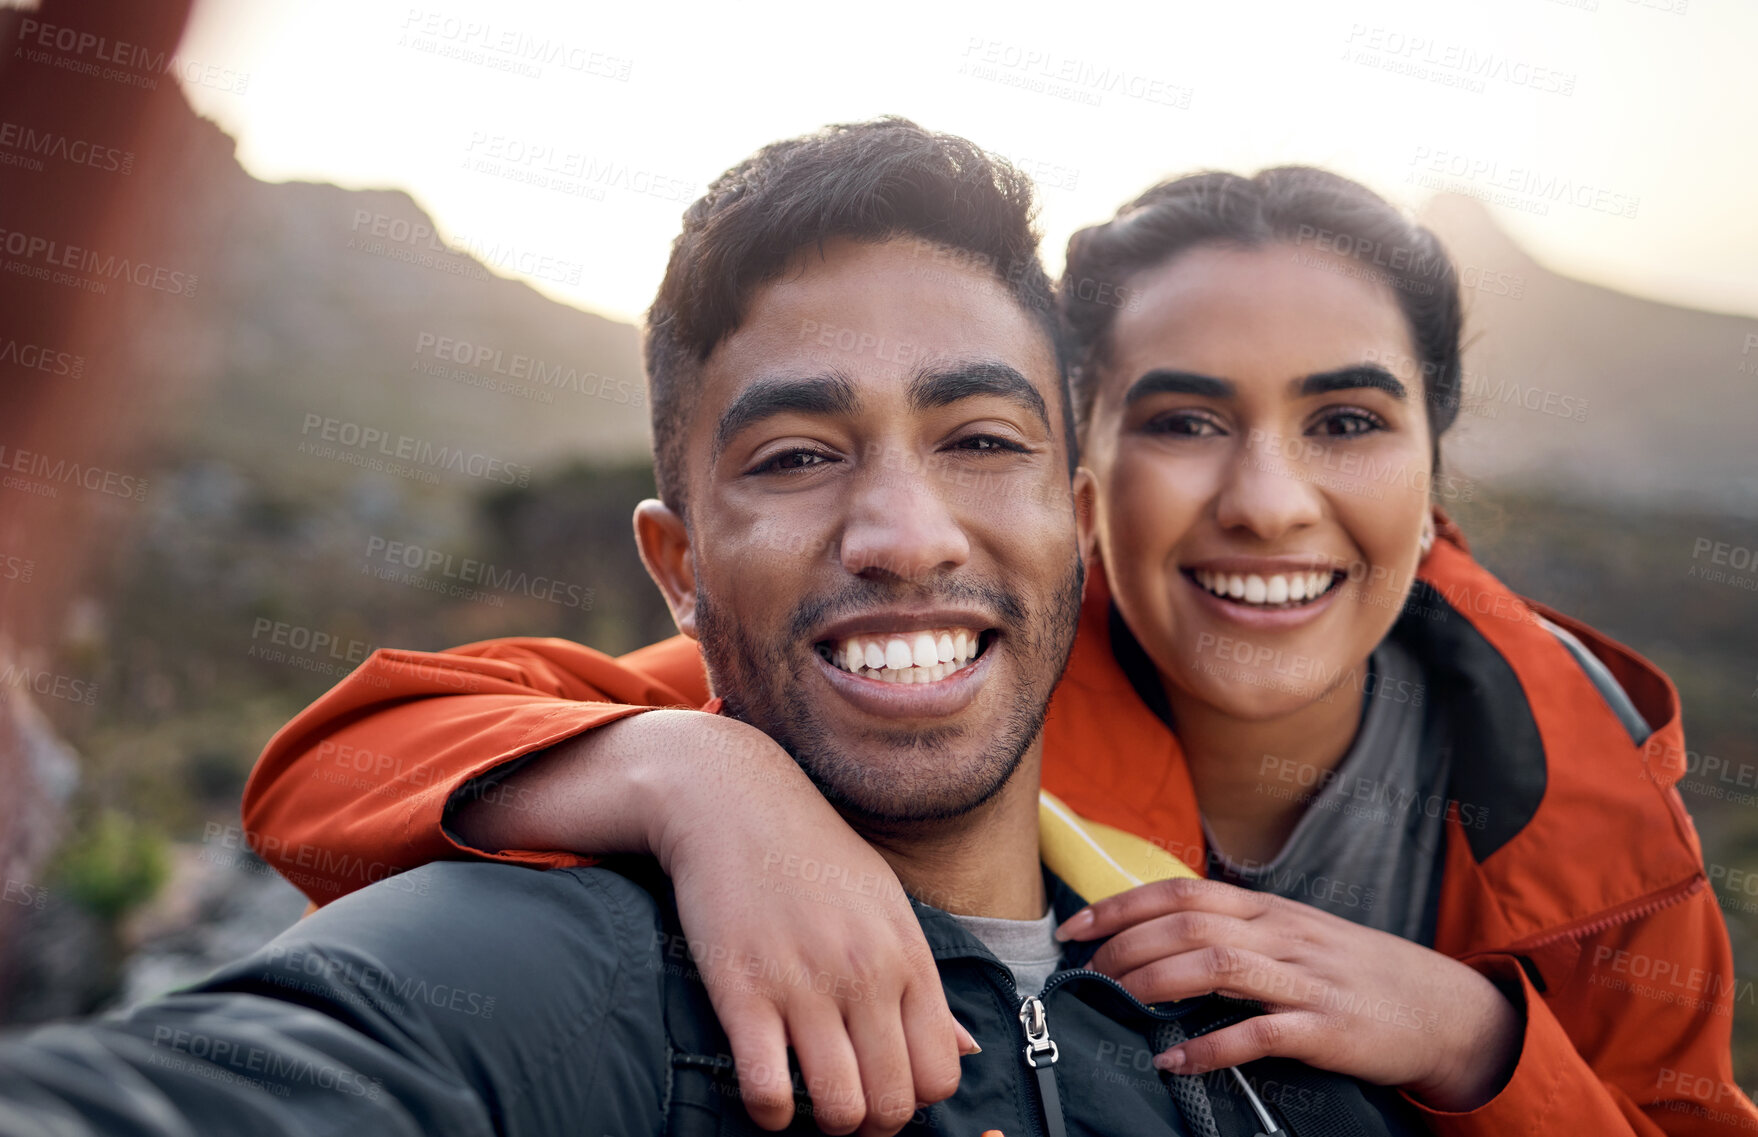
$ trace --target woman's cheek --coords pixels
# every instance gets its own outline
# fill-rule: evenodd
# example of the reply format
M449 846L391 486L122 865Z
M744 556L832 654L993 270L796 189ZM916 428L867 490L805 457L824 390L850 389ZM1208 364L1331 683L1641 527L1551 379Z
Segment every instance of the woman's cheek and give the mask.
M1423 520L1428 511L1427 494L1420 490L1402 487L1376 494L1331 494L1332 509L1364 560L1349 571L1349 586L1389 627L1400 610L1414 579Z

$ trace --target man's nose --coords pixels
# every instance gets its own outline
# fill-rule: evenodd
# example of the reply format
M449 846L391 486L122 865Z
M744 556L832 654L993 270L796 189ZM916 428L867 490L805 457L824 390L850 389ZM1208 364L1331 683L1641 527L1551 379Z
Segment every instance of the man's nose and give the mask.
M857 576L886 576L917 582L945 569L965 564L970 555L970 543L963 525L945 496L946 485L931 470L903 471L874 468L863 473L854 491L840 545L840 559L845 570Z

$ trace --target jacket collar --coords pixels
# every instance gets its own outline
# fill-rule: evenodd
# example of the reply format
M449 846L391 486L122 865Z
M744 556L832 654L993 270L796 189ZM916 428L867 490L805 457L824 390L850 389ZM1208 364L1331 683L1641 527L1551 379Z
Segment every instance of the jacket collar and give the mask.
M994 954L950 913L912 898L911 903L933 956L937 961L967 958L977 958L999 963ZM1040 866L1050 905L1058 925L1086 906L1088 902L1047 868ZM1063 967L1084 967L1105 941L1070 941L1063 946Z

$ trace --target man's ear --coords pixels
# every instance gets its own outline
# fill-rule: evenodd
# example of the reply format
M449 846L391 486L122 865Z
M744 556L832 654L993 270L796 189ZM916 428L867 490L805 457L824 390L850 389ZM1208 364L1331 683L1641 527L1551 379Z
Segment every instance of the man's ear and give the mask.
M1090 564L1093 560L1097 537L1096 506L1097 489L1095 475L1087 468L1081 465L1075 472L1071 488L1076 516L1078 541L1082 560Z
M696 584L693 557L688 531L683 519L659 500L647 499L638 504L633 515L634 534L641 559L650 576L662 592L680 632L691 639L697 638L696 617Z

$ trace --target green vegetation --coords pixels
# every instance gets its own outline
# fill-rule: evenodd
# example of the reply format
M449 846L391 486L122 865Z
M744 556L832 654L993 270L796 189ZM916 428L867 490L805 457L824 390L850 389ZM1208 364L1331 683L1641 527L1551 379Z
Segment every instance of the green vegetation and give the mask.
M153 828L114 809L103 810L61 847L53 872L57 885L89 912L114 926L127 912L151 899L168 876L167 841Z

